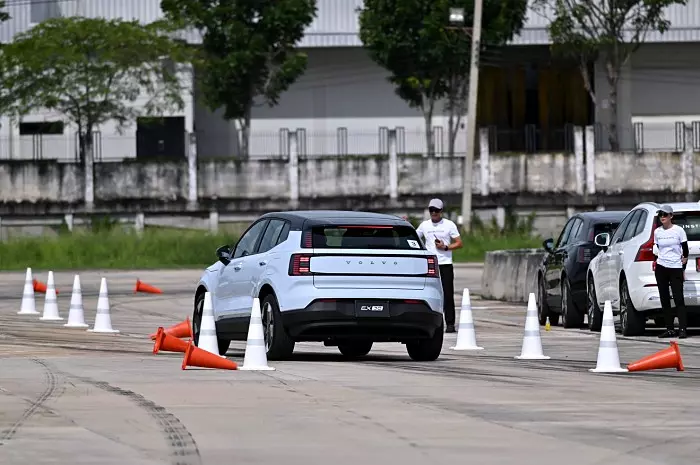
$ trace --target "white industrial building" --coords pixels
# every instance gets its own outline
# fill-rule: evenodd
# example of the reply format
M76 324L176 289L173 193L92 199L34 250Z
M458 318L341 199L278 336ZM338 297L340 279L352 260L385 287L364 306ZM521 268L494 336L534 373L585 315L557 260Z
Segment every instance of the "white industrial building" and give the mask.
M362 5L362 0L318 0L318 14L299 46L308 53L308 71L282 97L279 106L255 108L252 126L251 157L286 155L286 131L299 130L301 154L375 154L387 151L385 129L399 128L399 151L411 153L424 151L425 144L423 115L399 99L386 79L387 73L367 56L359 39L356 9ZM548 49L547 20L539 14L530 14L526 26L507 48L497 50L497 59L506 71L483 70L479 115L480 124L493 127L492 150L503 150L565 150L568 127L605 121L605 114L596 115L573 72L567 71L572 84L562 77L565 72L551 67ZM676 123L700 121L700 63L696 58L700 53L700 0L689 0L687 6L671 6L667 14L673 26L664 34L653 33L623 73L620 89L618 122L623 147L632 147L642 142L645 150L672 150L678 146ZM160 0L5 0L12 19L0 25L0 42L11 41L13 36L39 22L58 15L135 19L148 23L161 17ZM183 113L170 115L169 130L148 136L158 139L151 150L163 150L163 155L183 156L188 135L194 133L199 157L227 157L236 155L236 133L234 124L207 110L194 90L185 97L186 105ZM60 115L37 111L14 124L6 117L0 117L0 158L75 160L76 146L75 129L66 124L54 134L38 134L46 125L30 124L59 121ZM104 124L96 136L98 160L106 161L137 157L136 123L123 134L117 134L114 125ZM442 152L447 148L447 117L439 110L433 120L437 151ZM595 64L595 86L605 108L605 81L602 66ZM464 152L464 132L462 128L457 139L457 152ZM198 42L197 33L187 33L188 41ZM605 136L598 143L605 145Z

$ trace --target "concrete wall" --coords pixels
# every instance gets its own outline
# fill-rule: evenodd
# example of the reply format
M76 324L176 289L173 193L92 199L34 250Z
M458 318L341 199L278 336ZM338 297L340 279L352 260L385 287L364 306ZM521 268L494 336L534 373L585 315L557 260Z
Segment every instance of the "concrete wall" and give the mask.
M501 300L511 302L527 302L529 293L535 293L537 298L537 271L546 252L536 249L523 249L521 250L495 251L486 253L482 277L481 290L481 297L488 299Z

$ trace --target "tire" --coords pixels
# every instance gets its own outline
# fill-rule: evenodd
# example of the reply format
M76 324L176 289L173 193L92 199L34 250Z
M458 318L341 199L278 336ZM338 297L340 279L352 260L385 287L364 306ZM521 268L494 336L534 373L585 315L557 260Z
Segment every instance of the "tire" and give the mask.
M444 331L444 322L435 330L433 337L407 343L406 346L408 354L414 361L433 361L437 359L441 352L443 343Z
M284 328L277 300L275 294L267 294L263 300L261 306L261 310L263 330L267 355L268 360L282 360L290 357L294 351L295 343L289 336Z
M644 334L646 323L646 317L637 311L633 304L629 295L629 290L626 282L624 278L620 285L620 324L622 336L640 336Z
M371 350L373 345L373 341L350 341L352 342L340 343L338 344L338 348L342 355L349 358L355 358L362 357L368 354Z
M541 275L538 281L538 294L537 298L538 318L540 325L545 325L546 323L547 317L549 317L551 325L557 325L559 322L559 314L554 313L550 310L549 306L546 301L546 291L544 287L544 281Z
M562 311L561 315L563 328L580 328L583 324L584 315L579 312L574 302L571 291L569 280L563 276L561 288L561 307Z
M598 303L593 278L588 277L587 304L588 326L590 331L599 332L601 331L603 314Z
M199 333L201 326L201 321L203 313L203 307L205 294L201 293L196 298L192 320L192 327L195 347L198 345ZM217 335L218 350L220 355L225 355L230 347L231 339L222 339Z

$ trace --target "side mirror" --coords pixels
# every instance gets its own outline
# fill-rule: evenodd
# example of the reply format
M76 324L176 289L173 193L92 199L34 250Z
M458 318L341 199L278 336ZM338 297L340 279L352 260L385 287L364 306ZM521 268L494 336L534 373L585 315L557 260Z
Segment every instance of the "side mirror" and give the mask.
M225 245L220 247L216 250L216 254L219 261L223 263L225 266L229 264L231 260L232 251L228 245Z
M610 244L610 234L608 233L601 233L597 235L596 235L594 239L594 244L600 247L607 248Z
M554 240L551 238L544 240L543 243L543 248L548 252L552 252L554 248Z

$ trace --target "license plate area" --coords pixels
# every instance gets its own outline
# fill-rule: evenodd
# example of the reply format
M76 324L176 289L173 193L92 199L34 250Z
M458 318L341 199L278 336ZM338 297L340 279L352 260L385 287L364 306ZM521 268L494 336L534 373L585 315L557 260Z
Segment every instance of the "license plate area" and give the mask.
M359 318L387 318L390 316L389 305L389 301L379 301L373 300L367 301L364 300L355 302L355 315Z

